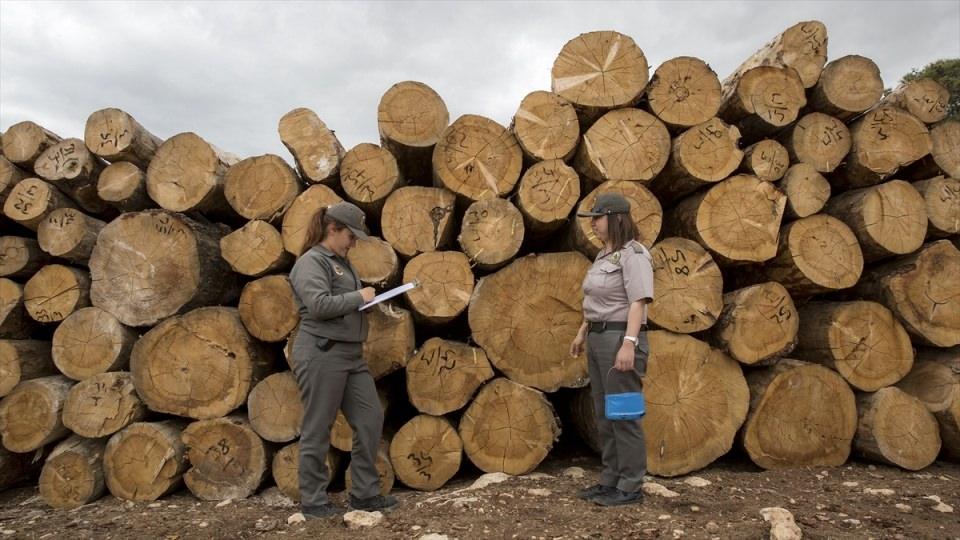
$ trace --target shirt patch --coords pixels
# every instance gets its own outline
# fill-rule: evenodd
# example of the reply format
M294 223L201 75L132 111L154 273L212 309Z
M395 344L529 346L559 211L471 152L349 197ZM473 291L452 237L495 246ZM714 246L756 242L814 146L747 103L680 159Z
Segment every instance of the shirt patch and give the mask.
M333 269L334 273L338 276L343 276L344 272L342 268L338 265L334 264Z
M617 263L619 263L621 257L621 253L618 251L614 253L613 253L611 257L612 262Z

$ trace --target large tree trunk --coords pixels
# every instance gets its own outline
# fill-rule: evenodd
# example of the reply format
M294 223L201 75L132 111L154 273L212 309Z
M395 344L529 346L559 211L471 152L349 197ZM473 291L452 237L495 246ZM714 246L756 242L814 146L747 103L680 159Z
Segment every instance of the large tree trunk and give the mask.
M831 187L826 178L812 165L801 162L793 165L788 169L784 177L780 182L779 189L784 192L787 198L784 214L784 220L794 220L811 216L821 211L831 196Z
M92 502L102 497L106 492L103 468L103 457L106 443L105 439L87 439L74 435L55 447L45 462L39 480L39 489L41 497L48 506L59 509L72 509Z
M905 167L929 154L932 149L932 142L927 127L915 117L900 109L888 106L883 106L870 111L851 124L850 129L853 142L851 151L842 167L838 168L831 181L834 186L843 189L866 187L877 184L894 175L901 167Z
M181 440L181 433L186 423L180 419L152 423L138 422L113 435L107 443L103 459L105 477L108 489L117 498L134 501L152 501L172 492L179 487L184 473L189 466L185 444Z
M841 120L823 113L814 112L805 115L799 119L795 125L785 131L779 138L787 150L792 161L809 164L819 173L828 173L834 171L842 162L849 152L852 146L852 139L848 128Z
M383 238L390 243L401 257L408 259L420 253L431 252L448 247L452 240L456 223L453 217L455 198L453 193L445 189L416 186L398 188L388 198L382 211L381 223Z
M862 394L858 396L859 423L854 443L856 450L869 459L915 471L925 468L934 462L941 449L941 441L937 422L933 414L916 398L896 388L883 388L872 394Z
M411 403L422 413L440 416L460 409L465 406L484 383L495 376L486 354L481 348L472 347L464 343L435 338L426 341L406 366L406 383L407 395Z
M192 467L182 476L187 487L200 500L244 499L254 494L270 472L271 462L271 451L251 428L246 418L241 415L231 415L223 418L193 422L183 430L181 438L187 450L187 458Z
M60 375L53 375L29 380L21 383L0 402L0 433L4 447L13 452L30 452L67 436L70 432L61 422L61 413L68 393L74 382Z
M147 415L147 409L135 391L133 380L129 372L108 372L92 376L78 383L70 390L63 408L63 424L78 435L89 438L97 438L109 436L133 423L143 420Z
M181 215L158 210L124 214L102 229L89 262L91 276L93 280L91 295L93 304L111 313L127 326L150 326L165 318L199 306L215 304L230 304L236 299L239 291L236 278L220 255L219 243L224 229L213 225L203 224Z
M379 379L391 373L404 368L413 354L415 346L415 336L414 319L409 311L391 304L379 304L369 309L367 317L369 328L368 336L363 345L363 356L368 365L371 374L375 379Z
M711 344L720 349L742 364L751 365L758 364L788 355L796 345L800 320L794 303L788 291L779 283L771 281L729 292L723 296L723 310L716 324L708 335Z
M295 441L276 452L273 457L272 464L272 474L277 486L282 493L294 501L299 502L300 498L298 474L299 468L299 441ZM325 461L328 468L329 476L333 479L340 467L341 454L332 449L327 455Z
M475 202L468 207L463 220L458 242L464 254L482 271L493 271L508 263L519 251L524 239L525 230L523 216L510 201L498 198L492 198Z
M223 183L224 196L227 202L237 214L248 220L263 220L277 224L303 189L301 182L296 173L281 157L271 154L245 158L229 168L224 176Z
M284 249L283 239L279 231L272 225L264 221L256 220L249 222L239 229L222 237L220 241L220 249L222 258L227 262L233 271L246 276L255 277L261 277L269 273L286 270L292 265L293 255Z
M768 182L775 182L783 178L789 166L790 158L786 148L777 141L770 139L764 139L749 146L744 150L742 163L739 169L744 173L756 176L758 179Z
M389 447L386 441L381 441L377 453L375 465L378 474L380 485L380 495L388 495L392 490L396 478L394 469L389 456ZM347 467L344 477L345 491L349 493L352 488L352 481L351 468Z
M224 197L224 176L230 166L238 162L237 156L225 153L194 133L186 132L175 135L164 142L157 151L147 170L147 188L149 196L163 208L176 212L199 211L224 218L229 218L236 215Z
M386 199L391 192L405 184L405 179L401 174L396 158L387 150L371 143L360 143L345 154L340 169L340 182L347 199L374 216L379 216Z
M646 89L649 110L670 128L676 130L689 128L708 121L715 116L719 108L721 99L721 86L717 74L702 59L686 56L681 56L666 61L657 68Z
M694 241L682 238L673 237L664 239L650 249L653 258L654 286L654 300L649 306L649 320L658 327L678 333L691 333L705 330L714 325L723 307L722 293L723 283L722 273L708 252Z
M31 276L42 267L53 260L50 255L43 251L35 239L15 236L0 236L0 276L21 280Z
M446 106L442 99L432 88L420 82L412 81L405 81L393 85L382 96L378 106L377 120L381 144L386 149L390 151L397 160L402 176L413 184L428 185L432 180L432 170L431 161L434 148L449 123L449 114Z
M432 491L440 488L457 473L460 467L464 446L460 436L448 420L444 417L421 414L413 418L402 426L392 439L389 448L389 455L396 477L408 487L423 491Z
M432 156L434 185L448 189L467 202L504 196L511 192L519 179L522 165L522 153L514 134L491 119L476 115L463 115L444 130Z
M738 126L745 140L755 141L772 134L793 123L806 103L803 83L796 71L790 68L783 68L770 65L760 65L746 70L739 70L723 82L723 96L718 116L727 122Z
M4 203L4 213L7 217L25 228L36 231L43 220L53 211L59 208L76 208L76 204L52 185L37 178L28 178L15 185Z
M498 378L486 384L465 411L459 425L459 434L468 458L479 468L487 473L500 472L515 475L523 475L532 471L543 461L561 434L559 421L552 405L541 392L504 378ZM399 455L391 450L391 456Z
M73 263L86 265L96 243L98 234L106 224L77 210L69 208L60 208L50 213L38 226L37 237L40 247L51 255L65 259Z
M589 266L588 260L577 252L545 254L521 258L494 274L482 278L475 287L468 309L468 318L473 340L484 349L494 366L512 380L551 393L561 387L578 387L587 384L586 362L583 357L571 358L567 349L582 323L582 294L581 281Z
M47 341L22 339L2 339L0 343L0 397L7 396L22 382L29 380L58 374L56 367L51 357L51 344Z
M826 65L816 86L811 90L810 103L812 109L835 117L843 121L847 121L877 104L882 95L884 87L877 65L871 59L856 55L848 55L832 61Z
M812 88L819 80L827 58L827 28L821 21L812 20L797 23L778 35L744 62L728 80L736 79L738 74L758 66L771 65L793 68L799 75L804 88Z
M141 168L146 168L161 145L163 141L148 131L129 114L117 108L108 108L96 111L89 116L86 122L84 140L87 146L93 153L110 162L130 162Z
M209 307L195 310L184 315L167 319L142 336L135 345L131 354L130 367L138 393L151 410L198 419L209 419L224 416L245 403L250 389L272 369L272 351L253 339L244 328L235 308Z
M950 98L950 93L942 84L931 78L923 78L902 83L881 100L881 104L888 104L905 110L913 115L926 124L932 124L940 121L947 117Z
M864 275L856 291L862 297L874 300L890 308L907 330L922 343L942 347L949 347L960 344L960 279L960 250L947 239L925 245L919 252L870 269Z
M293 289L286 275L272 275L249 282L244 287L240 296L238 308L241 321L253 337L265 342L276 342L283 341L299 323L299 315Z
M146 175L144 170L129 162L119 161L108 166L100 173L97 183L97 193L100 198L123 212L134 212L156 207L156 203L150 199L147 192Z
M580 138L580 130L576 111L570 102L556 94L544 91L534 91L525 96L513 118L510 128L516 138L526 160L532 162L555 160L567 161L573 156Z
M400 274L400 265L396 252L390 244L378 237L372 236L366 239L357 241L355 246L349 251L347 257L357 270L362 283L383 289L394 285Z
M281 140L294 157L301 176L310 183L337 184L339 169L344 155L344 149L333 131L309 108L297 108L284 115L279 122L278 130Z
M45 323L55 323L63 320L72 313L79 309L90 305L90 295L91 279L87 271L57 264L52 264L42 267L24 286L24 305L29 315L35 320Z
M938 176L930 179L912 183L913 187L918 191L925 201L926 214L928 219L927 236L937 238L960 234L960 179Z
M106 212L109 206L97 196L96 184L98 177L104 167L104 163L87 149L83 141L74 137L62 141L48 148L38 157L34 166L35 172L71 198L87 211L96 214Z
M896 383L911 371L913 364L913 351L909 337L887 308L874 302L857 301L837 303L812 302L800 308L799 343L793 354L798 358L823 364L837 371L854 387L862 391L871 392Z
M835 372L822 366L784 358L772 367L748 372L747 379L750 389L750 411L741 436L745 448L751 460L763 469L778 469L823 466L839 466L846 462L851 450L851 444L857 429L857 413L855 397L847 383Z
M428 325L439 325L450 322L467 309L471 296L476 288L469 259L462 253L455 251L438 251L424 253L410 260L403 271L403 282L407 283L415 281L420 282L418 287L406 293L407 302L418 320Z
M250 426L259 436L268 441L282 443L291 441L300 436L303 413L303 408L296 379L290 370L270 375L258 383L251 391L247 400L247 408Z
M670 156L670 135L664 124L654 116L640 109L627 108L615 110L603 115L585 134L574 159L574 168L584 177L596 184L611 180L649 181L659 174L665 167Z
M522 175L514 202L524 217L524 231L532 238L541 238L561 228L567 221L571 211L580 199L581 192L579 176L574 170L559 159L537 162Z
M125 326L110 313L97 307L87 307L74 312L63 321L54 332L52 346L52 357L58 369L65 375L76 380L83 380L101 373L125 369L128 365L130 353L139 335L130 328Z
M24 121L11 126L2 134L2 142L3 154L9 161L26 169L32 170L35 160L49 147L56 144L62 140L59 136L37 124L30 121Z
M314 185L309 188L299 195L283 217L281 232L283 239L284 248L295 256L299 256L311 246L305 246L306 236L310 222L319 209L341 202L342 198L337 195L332 189L324 185Z
M37 328L37 324L28 314L24 306L23 291L23 286L7 278L0 278L0 339L13 339L20 340L29 338Z
M688 129L675 138L671 144L670 158L663 171L651 181L649 186L662 202L672 201L695 191L700 188L720 181L726 178L738 168L745 153L737 147L741 132L734 126L729 126L717 118L711 118Z
M663 210L660 202L649 189L637 182L623 181L610 181L602 184L585 196L577 206L577 213L591 211L599 195L610 192L622 195L630 202L630 217L638 231L638 241L648 247L653 245L660 234L663 223ZM593 233L590 217L571 217L570 236L573 247L591 259L595 258L603 246L603 242Z
M911 372L897 383L898 388L919 399L930 411L935 413L948 410L954 401L960 398L960 346L946 349L921 348L917 350L915 363Z

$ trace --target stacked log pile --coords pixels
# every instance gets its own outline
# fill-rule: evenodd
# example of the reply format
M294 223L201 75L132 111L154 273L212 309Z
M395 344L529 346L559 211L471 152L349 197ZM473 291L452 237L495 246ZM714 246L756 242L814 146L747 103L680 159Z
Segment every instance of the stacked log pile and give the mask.
M737 445L761 468L841 465L853 454L913 470L960 456L960 138L960 123L944 121L946 93L935 81L911 82L885 98L877 65L858 55L827 61L827 28L809 20L783 31L723 81L699 58L668 59L649 76L646 55L630 37L611 31L586 33L564 45L553 66L551 90L526 95L509 126L474 114L450 120L444 100L425 83L406 81L387 89L378 107L380 141L345 149L316 112L300 107L279 118L278 135L292 156L235 157L192 132L161 139L123 110L105 109L89 115L83 139L63 138L31 121L14 124L1 136L0 197L5 218L0 244L0 422L3 486L38 475L41 496L53 507L76 507L108 493L131 500L154 500L183 485L202 500L246 497L272 482L296 499L297 442L303 413L287 353L299 322L286 272L304 249L306 225L316 209L345 199L365 209L373 235L349 254L364 283L383 289L416 279L421 286L372 310L364 355L377 382L388 423L378 465L386 492L396 482L421 491L441 488L468 460L483 471L526 474L543 462L565 428L598 447L585 359L566 352L583 319L581 281L603 246L576 211L590 208L599 193L620 192L632 202L631 217L653 256L656 298L650 307L651 351L645 384L648 466L653 475L676 476L705 467ZM342 470L352 443L350 427L341 415L334 426L329 466Z

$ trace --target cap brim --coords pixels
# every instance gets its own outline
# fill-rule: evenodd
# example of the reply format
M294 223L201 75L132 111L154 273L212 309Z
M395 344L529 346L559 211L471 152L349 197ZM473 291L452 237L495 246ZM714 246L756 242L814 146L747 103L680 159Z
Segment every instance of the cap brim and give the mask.
M596 217L604 215L606 215L606 213L596 212L578 212L576 215L579 217Z
M365 240L369 238L369 235L365 232L361 230L351 226L347 226L352 233L360 240Z

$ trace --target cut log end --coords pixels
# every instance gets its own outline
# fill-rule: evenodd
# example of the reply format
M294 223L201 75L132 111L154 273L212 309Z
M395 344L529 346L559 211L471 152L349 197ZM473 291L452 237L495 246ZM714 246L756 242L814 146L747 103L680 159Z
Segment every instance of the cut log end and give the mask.
M389 448L389 455L397 478L407 486L422 491L432 491L440 488L459 471L464 443L447 418L427 415L419 415L410 420L394 435Z
M692 57L679 57L664 62L655 72L648 85L646 93L650 109L659 119L672 128L687 128L706 121L715 116L720 106L721 88L717 74L702 60Z
M723 280L720 270L709 253L694 241L682 238L666 238L652 247L655 297L649 308L649 320L659 327L678 333L691 333L705 330L713 326L720 314L724 304L722 296Z
M186 457L186 449L180 437L184 425L183 421L165 421L153 423L138 422L113 435L107 443L103 460L105 477L108 489L117 498L134 501L154 501L180 487L183 474L189 466Z
M858 451L868 458L914 471L925 468L935 461L940 451L941 441L937 421L918 399L896 388L883 388L872 394L861 395L858 399L859 423L854 444Z
M444 131L434 150L432 159L435 185L447 188L466 200L473 201L504 196L512 191L519 179L522 165L522 153L514 134L494 121L478 115L464 115L459 118Z
M403 281L407 283L417 280L420 286L406 293L407 300L417 317L429 324L441 324L451 321L466 309L474 289L474 279L469 260L463 253L450 251L424 253L410 260L404 269Z

